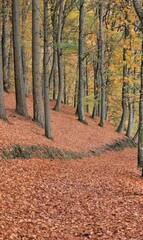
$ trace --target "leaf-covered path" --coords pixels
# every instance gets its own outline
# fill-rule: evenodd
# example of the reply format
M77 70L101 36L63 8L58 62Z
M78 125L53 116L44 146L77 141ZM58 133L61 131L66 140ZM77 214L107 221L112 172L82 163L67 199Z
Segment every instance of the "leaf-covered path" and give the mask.
M59 240L106 239L113 240L118 239L143 240L143 183L139 176L139 171L136 167L136 150L126 150L119 152L109 152L98 158L91 158L82 160L64 161L56 161L32 159L33 160L23 160L1 161L0 166L1 173L0 184L0 239L20 239L53 240L57 239Z
M122 151L103 151L100 157L91 157L80 160L50 160L33 158L28 160L16 159L4 160L1 155L0 164L0 240L86 240L90 239L95 240L143 240L143 181L140 177L140 172L137 168L137 156L136 149L126 149ZM52 126L54 137L54 141L47 140L44 136L44 131L33 123L31 119L27 120L13 114L15 101L13 94L5 95L6 99L7 112L10 123L4 122L0 122L0 150L8 146L19 144L26 146L37 145L75 151L80 152L94 151L108 145L126 138L122 135L115 132L116 127L109 123L105 124L104 130L98 126L98 119L94 122L88 115L87 118L89 125L86 126L78 122L73 108L63 105L60 113L52 112ZM28 98L29 114L32 114L32 103L31 98ZM52 102L51 107L54 107Z

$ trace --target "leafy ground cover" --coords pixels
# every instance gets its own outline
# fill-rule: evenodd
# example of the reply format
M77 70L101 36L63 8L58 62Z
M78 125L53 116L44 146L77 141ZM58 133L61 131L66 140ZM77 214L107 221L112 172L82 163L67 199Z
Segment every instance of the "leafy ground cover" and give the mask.
M125 141L123 135L120 135L115 132L115 127L108 122L103 130L98 125L98 118L96 122L87 117L89 125L85 126L78 122L72 108L63 105L60 113L52 112L52 122L54 141L48 141L44 136L43 130L37 126L29 119L28 121L18 116L14 116L14 94L6 95L7 110L10 123L0 122L0 144L1 150L12 145L21 145L26 147L39 145L43 147L52 147L68 151L81 152L85 153L89 151L93 152L98 149L107 149L98 156L93 156L67 161L62 161L58 158L54 160L34 157L30 159L15 159L7 160L3 158L1 153L0 169L0 240L8 240L12 239L21 240L84 240L88 239L99 240L143 240L143 181L140 177L140 171L137 167L137 149L133 148L127 148L121 151L115 151L109 147L116 142ZM31 115L32 109L32 101L28 99L29 112Z

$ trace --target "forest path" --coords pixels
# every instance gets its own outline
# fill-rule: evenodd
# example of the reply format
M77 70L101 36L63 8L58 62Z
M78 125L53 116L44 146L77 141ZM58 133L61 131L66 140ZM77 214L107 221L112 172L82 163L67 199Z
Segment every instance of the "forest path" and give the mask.
M4 122L0 122L0 149L19 144L23 146L37 145L81 153L90 152L93 156L69 161L42 159L33 158L28 160L22 159L0 160L0 240L86 240L90 239L95 240L143 240L143 232L142 228L143 218L143 181L140 177L140 172L137 168L137 149L128 148L121 151L112 151L116 149L114 143L118 149L118 143L124 139L124 134L120 135L115 131L116 127L106 121L104 129L98 126L99 119L93 121L88 115L87 118L89 125L87 126L80 123L75 115L75 109L62 104L60 114L51 110L52 126L54 141L48 141L44 135L44 131L33 123L31 119L27 120L21 117L13 115L15 103L15 98L13 94L5 94L8 118L11 124ZM29 114L32 116L32 98L27 98ZM51 102L52 109L55 102Z
M80 240L91 239L95 240L106 239L112 240L119 239L128 239L143 240L142 224L143 220L143 186L142 179L139 178L140 173L136 166L136 149L126 149L119 152L110 151L97 158L89 158L83 160L61 161L40 160L36 159L26 160L22 160L0 161L1 180L0 183L0 239L17 239L56 240Z

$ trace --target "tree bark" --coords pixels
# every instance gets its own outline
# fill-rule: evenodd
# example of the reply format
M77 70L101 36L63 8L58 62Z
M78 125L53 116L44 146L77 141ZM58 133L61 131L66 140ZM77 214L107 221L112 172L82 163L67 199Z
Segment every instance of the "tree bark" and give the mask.
M133 0L133 4L136 12L141 22L142 28L143 26L143 11L142 4L141 0ZM142 30L143 32L143 27Z
M32 73L33 91L33 109L34 111L33 116L33 120L42 126L44 126L44 116L43 112L42 93L42 87L40 69L40 0L32 0Z
M6 120L6 116L5 105L4 99L3 84L3 78L2 63L2 46L1 35L0 38L0 119Z
M64 2L65 1L61 0L59 10L58 25L57 42L56 41L57 45L57 53L58 69L58 75L59 81L58 92L58 96L55 107L54 108L55 111L59 111L60 110L61 100L62 102L63 88L63 84L64 80L63 73L63 53L61 45L62 41L62 34L63 26L62 28L63 14L63 6Z
M88 83L89 85L88 76L88 60L86 57L86 77L85 90L86 104L85 108L86 106L86 112L89 113L89 105L88 100L89 102L88 98L89 94L89 90Z
M99 57L99 50L98 52L97 61L96 63L95 59L93 59L93 63L94 77L94 105L92 114L92 118L95 119L98 114L98 97L99 95L98 86L99 88L98 83L98 79L99 81L98 77L98 73L99 61L98 63Z
M139 128L138 128L132 140L133 140L136 144L138 140L138 136Z
M53 31L52 35L53 41L53 54L52 65L49 78L51 79L49 79L50 83L50 87L52 82L53 87L53 100L56 100L56 74L57 58L56 42L57 30L57 4L55 7L52 2L51 9L51 15L52 27Z
M52 139L51 127L50 114L50 85L48 71L48 63L49 59L48 48L48 0L44 0L44 104L45 122L45 134L48 139Z
M23 78L25 90L25 95L27 96L28 94L27 83L28 85L27 80L27 75L26 77L27 72L26 59L25 44L25 29L26 25L25 27L26 23L26 4L27 4L25 0L23 0L23 4L22 15L22 38L21 36L22 40L22 44L21 48L22 56L22 60L23 74Z
M78 85L78 79L76 79L74 93L74 108L78 107L77 106L77 99Z
M8 72L8 27L9 17L9 13L10 5L8 0L4 0L2 1L3 9L2 7L3 11L3 18L2 35L2 52L3 68L3 77L4 85L4 89L7 93L9 91L10 83L9 85Z
M126 80L127 75L128 77L127 70L127 65L128 64L124 63L123 70L123 76L122 91L122 115L120 123L117 129L118 134L119 133L123 133L122 132L125 128L125 124L127 113L127 96L128 88L125 78ZM125 40L126 40L129 34L129 31L127 26L125 26L125 37L124 35ZM124 48L123 51L123 61L126 61L126 54L127 48Z
M143 8L140 0L133 0L134 7L137 14L141 22L142 34L142 41L141 60L141 81L140 85L141 85L140 93L139 110L139 122L138 139L138 166L142 168L142 173L141 177L143 177Z
M12 20L13 34L13 38L14 56L14 65L15 79L15 83L16 101L16 113L20 114L24 116L27 116L27 112L26 99L24 89L23 73L22 66L21 48L20 41L20 27L19 8L19 1L17 0L13 0L12 3Z
M66 74L66 68L65 64L66 64L64 60L64 104L67 104L67 87Z
M132 97L129 97L128 103L129 101L128 105L129 113L128 125L126 135L127 137L132 138L133 127L134 123L134 104L132 99L129 99Z
M10 36L10 43L8 55L8 82L9 86L8 84L8 90L9 90L11 85L10 82L11 77L12 63L13 49L13 36L11 31Z
M80 121L85 124L87 124L85 117L84 106L84 85L85 80L84 65L84 52L85 36L84 37L85 31L85 26L84 20L85 22L84 15L84 7L85 3L84 0L80 0L79 20L79 79L78 96L78 104L77 109L79 121Z
M99 40L100 48L99 46L100 57L99 72L101 79L101 114L99 126L104 127L104 125L106 114L106 83L104 73L104 42L104 30L103 21L104 23L103 16L103 2L100 2L99 5L99 27Z

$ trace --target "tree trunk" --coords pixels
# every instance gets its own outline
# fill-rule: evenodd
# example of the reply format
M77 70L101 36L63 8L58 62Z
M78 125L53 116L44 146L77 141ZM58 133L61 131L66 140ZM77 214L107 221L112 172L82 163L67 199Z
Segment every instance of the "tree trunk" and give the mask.
M52 139L51 129L50 114L50 85L48 73L48 62L49 58L48 49L48 1L46 0L44 0L44 104L45 122L45 134L48 139Z
M118 129L117 127L117 131L118 133L122 133L122 132L125 128L125 124L127 113L127 108L126 97L127 89L126 91L127 86L125 82L123 82L122 91L122 115L120 123Z
M8 76L8 29L9 13L9 8L10 10L9 1L7 0L3 0L3 18L2 35L2 52L3 68L3 77L4 85L4 89L7 93L9 90L9 85L10 87Z
M84 0L80 0L79 20L79 80L78 97L78 104L77 109L79 121L80 121L85 124L87 124L85 117L84 106L84 84L85 80L84 65L84 48L85 38L84 34L85 32L84 27L85 29L84 16L84 4L85 4Z
M67 89L67 85L66 87L67 84L66 77L66 72L65 61L64 63L64 104L67 104L67 91L66 93Z
M88 101L89 92L88 83L89 85L88 80L88 60L86 57L86 80L85 91L86 103L86 107L85 105L86 109L86 112L89 113L89 105L88 103L89 99Z
M99 126L104 127L105 118L106 112L106 83L104 73L104 50L105 52L104 47L104 31L103 20L104 22L103 17L103 2L100 2L99 5L99 21L100 25L99 32L99 37L100 41L99 39L100 46L99 50L100 54L100 58L99 71L101 79L101 114Z
M78 80L77 78L75 84L74 97L74 108L76 108L77 104L77 99L78 85Z
M132 99L129 99L128 110L129 108L129 115L128 126L126 134L127 137L132 138L133 127L134 121L134 112L133 103Z
M53 57L52 66L49 79L50 85L50 87L52 82L53 88L53 99L56 100L56 63L57 59L56 55L56 51L55 44L57 43L52 43L54 44L53 49Z
M56 64L54 69L53 76L53 100L56 100L56 94L57 90L56 92L57 87L56 80Z
M101 117L101 76L100 71L101 73L100 69L101 63L101 46L100 31L100 25L99 27L99 31L97 37L97 62L96 70L97 86L96 96L97 102L97 116L100 117ZM100 21L100 17L98 16L99 19ZM99 15L99 11L98 10L98 14Z
M13 36L11 31L10 36L10 43L8 55L8 90L9 90L11 85L10 82L11 77L12 63L13 48Z
M26 75L27 71L26 60L25 43L25 32L26 16L26 2L27 1L23 0L23 4L22 15L22 44L21 48L22 56L22 62L23 72L23 76L25 91L26 97L28 94L27 83L27 79Z
M32 73L33 91L33 107L34 113L33 120L42 126L44 125L43 102L42 104L42 87L40 69L40 0L32 0Z
M54 108L55 111L59 111L60 110L61 100L62 102L63 88L63 84L64 80L63 75L63 53L61 45L62 41L62 33L63 27L62 29L63 13L63 4L64 4L63 0L61 0L60 5L58 21L58 25L57 42L57 53L58 69L59 86L58 89L58 96L55 107Z
M123 133L122 132L125 128L125 124L127 113L127 98L126 94L127 96L128 87L126 82L125 79L126 78L128 74L127 73L127 65L126 62L123 67L123 78L122 93L122 115L120 123L117 129L118 134L119 133ZM129 34L129 30L127 26L125 26L125 35L124 37L126 42L126 40ZM123 61L125 62L126 60L126 54L127 48L124 48L123 51Z
M13 38L14 56L14 65L15 79L15 83L16 101L16 112L24 116L27 116L26 97L25 98L24 85L23 77L22 62L21 52L20 37L20 28L19 9L19 1L17 0L13 0L12 3L12 20L13 34Z
M50 78L49 76L50 86L52 82L53 86L53 100L56 100L56 73L57 57L56 43L57 29L57 13L56 6L53 13L51 10L51 16L52 24L53 34L52 38L53 36L53 54L52 65L50 73Z
M0 38L0 119L6 120L6 115L5 106L4 99L3 84L3 78L2 63L2 46L1 35Z
M141 177L143 177L143 57L141 57L141 85L140 94L139 111L139 121L138 138L138 166L142 168L142 172ZM142 34L142 45L141 56L143 56L143 8L140 0L133 0L133 4L136 12L141 22Z
M99 64L98 59L99 61L99 56L97 58L97 64L96 62L93 58L93 62L94 78L94 105L92 114L92 118L95 119L98 113L98 93L99 95L98 88L98 70ZM99 55L99 51L98 50L98 55Z
M132 140L133 140L136 144L138 140L138 136L139 128L138 128Z

